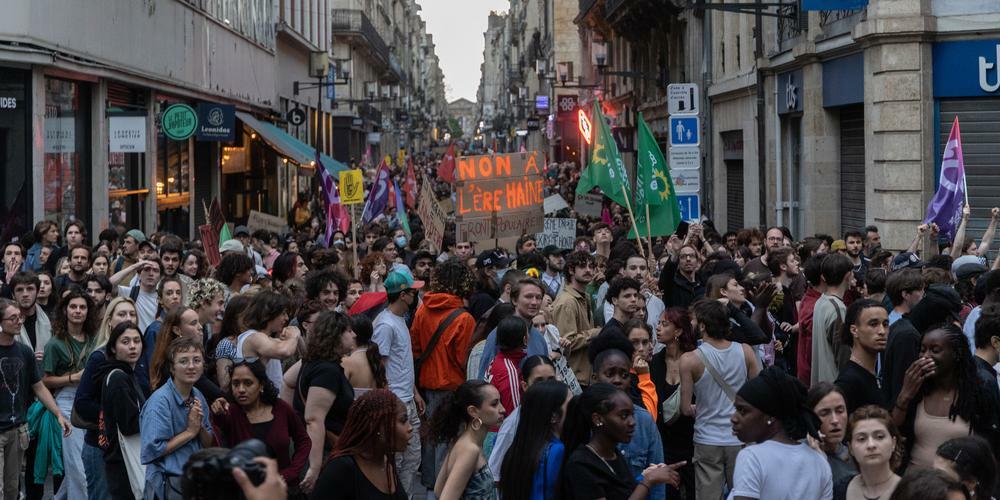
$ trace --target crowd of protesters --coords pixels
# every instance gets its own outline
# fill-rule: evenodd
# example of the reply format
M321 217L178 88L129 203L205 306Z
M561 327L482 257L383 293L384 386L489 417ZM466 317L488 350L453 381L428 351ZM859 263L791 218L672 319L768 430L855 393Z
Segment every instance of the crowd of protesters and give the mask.
M607 206L604 219L578 217L578 237L572 249L538 245L535 235L524 235L510 248L458 239L450 226L439 249L433 249L412 206L406 231L394 206L351 234L334 230L329 240L303 197L290 214L292 231L283 235L237 226L212 267L200 242L124 228L108 229L92 239L83 223L40 221L26 237L3 243L0 279L0 456L4 498L199 498L185 486L184 475L206 452L256 439L266 445L268 477L256 486L241 472L234 473L247 498L406 498L416 495L444 499L846 499L991 498L997 491L996 450L1000 449L1000 259L987 261L999 210L980 243L966 237L964 222L954 240L940 246L936 226L919 226L907 251L886 252L873 225L838 237L793 235L783 227L720 232L709 221L681 224L676 233L645 243L627 239L628 221L620 206ZM547 188L572 202L575 170L555 163L547 171ZM423 164L419 175L445 199L449 189Z

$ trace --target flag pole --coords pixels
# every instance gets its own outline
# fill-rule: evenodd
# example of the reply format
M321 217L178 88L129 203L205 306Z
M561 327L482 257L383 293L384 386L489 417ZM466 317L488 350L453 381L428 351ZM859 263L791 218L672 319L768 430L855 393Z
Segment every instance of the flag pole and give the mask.
M625 195L624 197L626 204L626 206L633 229L636 235L638 241L638 245L641 256L645 259L645 250L642 244L634 214L632 209L628 191L622 178L621 184Z
M351 204L351 209L350 213L351 221L352 243L353 259L353 269L354 279L360 279L360 271L358 259L357 246L355 215L355 210L356 204Z
M648 202L645 206L646 217L647 233L647 241L649 253L650 257L654 255L653 250L651 230L650 212Z

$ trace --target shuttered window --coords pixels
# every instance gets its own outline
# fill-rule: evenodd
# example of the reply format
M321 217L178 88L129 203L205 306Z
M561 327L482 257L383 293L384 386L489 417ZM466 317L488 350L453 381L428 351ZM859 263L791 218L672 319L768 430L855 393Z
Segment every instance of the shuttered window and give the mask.
M847 231L862 230L866 225L865 194L865 145L864 106L858 105L841 107L840 122L840 145L841 225L841 234Z
M727 229L730 231L738 231L744 227L744 165L742 160L726 160L727 186Z

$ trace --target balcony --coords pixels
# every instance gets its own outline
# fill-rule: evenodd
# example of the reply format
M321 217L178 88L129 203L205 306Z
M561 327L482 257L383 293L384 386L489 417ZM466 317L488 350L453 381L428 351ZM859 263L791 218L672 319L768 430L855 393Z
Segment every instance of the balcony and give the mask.
M375 59L384 67L388 66L390 53L387 45L370 20L360 9L331 9L331 31L336 36L357 37L365 42L369 53Z
M402 68L396 56L390 52L388 62L388 70L385 79L388 83L399 83L405 79L405 76Z

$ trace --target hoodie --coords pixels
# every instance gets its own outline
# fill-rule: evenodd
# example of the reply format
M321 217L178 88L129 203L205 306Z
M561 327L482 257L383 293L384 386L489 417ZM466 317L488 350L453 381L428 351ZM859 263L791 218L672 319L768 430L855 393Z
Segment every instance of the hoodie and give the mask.
M96 379L100 381L99 390L102 412L102 420L103 426L99 440L104 452L106 461L114 462L123 460L118 441L118 431L125 436L133 435L139 433L140 410L148 396L136 381L133 369L129 364L115 359L109 359L101 366L96 375Z
M475 327L475 319L467 311L460 314L446 327L420 367L417 376L417 387L423 389L453 391L466 380L466 366L471 340ZM410 330L414 359L419 359L427 349L437 329L454 310L466 307L463 298L447 293L426 293L415 314Z

